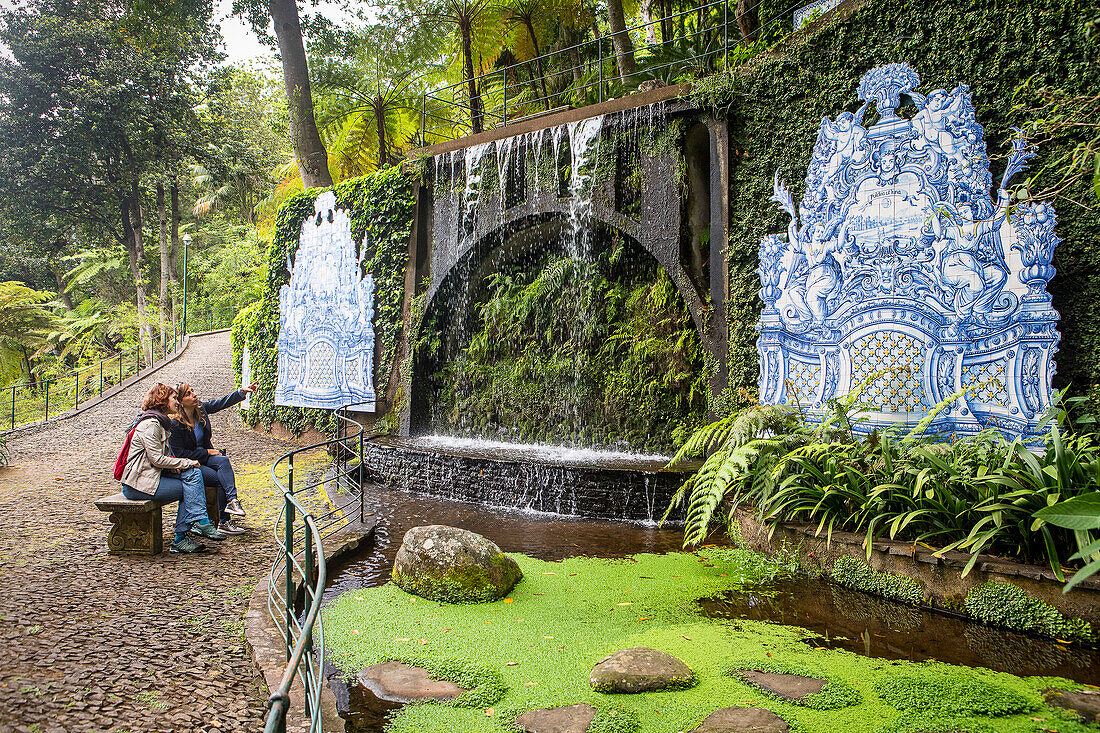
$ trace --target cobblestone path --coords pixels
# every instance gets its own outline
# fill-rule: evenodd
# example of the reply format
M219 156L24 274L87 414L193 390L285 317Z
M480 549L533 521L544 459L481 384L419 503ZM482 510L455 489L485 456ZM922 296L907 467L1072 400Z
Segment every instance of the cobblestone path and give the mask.
M248 430L240 423L236 408L213 415L218 445L229 448L252 533L217 544L217 551L195 556L121 557L106 554L107 518L91 502L119 490L110 473L127 426L147 388L157 382L191 381L202 399L216 398L235 389L228 333L193 338L186 352L173 363L87 412L11 439L12 465L0 473L0 731L112 731L259 731L266 697L244 645L241 620L256 580L269 569L275 550L268 521L281 506L268 473L271 463L292 444ZM170 540L176 504L164 507L165 551Z

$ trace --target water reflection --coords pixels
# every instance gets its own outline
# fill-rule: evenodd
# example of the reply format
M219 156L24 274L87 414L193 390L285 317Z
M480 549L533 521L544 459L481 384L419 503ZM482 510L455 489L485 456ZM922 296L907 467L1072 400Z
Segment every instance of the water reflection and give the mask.
M1008 631L979 625L956 618L899 604L835 585L820 579L799 578L774 582L762 587L728 592L699 602L703 614L713 618L759 620L799 627L807 630L807 643L828 648L840 648L870 657L919 661L935 659L953 664L987 668L1023 676L1060 676L1092 684L1100 683L1100 652L1061 644Z

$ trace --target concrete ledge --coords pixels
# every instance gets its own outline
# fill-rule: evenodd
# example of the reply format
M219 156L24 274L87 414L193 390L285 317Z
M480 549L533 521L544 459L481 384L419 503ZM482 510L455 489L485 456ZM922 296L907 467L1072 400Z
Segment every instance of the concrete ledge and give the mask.
M277 625L268 612L268 598L270 587L270 576L265 574L257 582L244 617L245 640L254 665L265 685L265 691L268 695L280 686L287 662L286 647ZM324 541L324 551L330 568L354 551L375 530L373 525L366 531L338 532ZM326 682L322 687L321 709L322 729L325 733L344 733L344 722L338 713L336 699ZM308 731L309 725L304 713L304 691L300 681L296 681L291 690L291 706L287 718L287 731ZM302 589L298 578L294 577L295 596L300 595Z
M864 536L848 532L833 531L830 543L825 533L815 537L815 526L785 522L768 528L763 526L751 509L739 508L734 514L742 542L752 549L766 555L795 554L802 567L811 572L829 574L836 559L846 555L865 561L876 571L899 574L918 580L924 586L926 603L932 608L957 612L957 603L972 589L990 581L1010 583L1019 587L1031 596L1051 604L1067 617L1081 619L1100 626L1100 575L1084 581L1067 594L1062 593L1063 583L1057 580L1049 567L1022 564L991 556L981 556L965 579L960 574L971 557L968 553L948 552L937 558L934 550L917 544L884 540L873 542L870 559L863 546Z

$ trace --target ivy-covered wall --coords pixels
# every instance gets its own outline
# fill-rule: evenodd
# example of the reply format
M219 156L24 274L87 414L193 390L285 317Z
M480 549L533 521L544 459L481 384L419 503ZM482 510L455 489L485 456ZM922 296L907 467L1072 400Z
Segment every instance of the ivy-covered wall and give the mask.
M1095 3L1072 0L879 0L848 3L793 36L781 55L767 54L732 72L699 80L692 89L695 102L728 114L731 134L730 345L730 387L745 400L756 399L758 370L754 328L762 306L757 294L758 242L766 234L785 232L786 221L770 198L776 170L799 198L821 119L858 108L857 88L861 75L877 65L905 61L921 74L920 92L969 84L980 124L984 125L994 181L1000 178L1013 126L1026 128L1036 117L1040 88L1059 88L1071 95L1100 95L1100 39L1087 37L1087 22L1098 17ZM1074 390L1100 400L1100 210L1086 181L1065 190L1056 202L1061 242L1054 257L1057 274L1049 287L1062 318L1056 387L1071 384ZM1080 128L1043 141L1030 170L1038 171L1096 133L1095 128ZM1051 186L1058 178L1049 171L1033 182L1032 193ZM912 116L912 106L901 114Z
M394 355L398 352L407 255L418 181L416 174L390 167L370 175L342 182L333 187L338 207L349 211L353 237L361 243L366 236L369 250L364 258L364 269L372 275L375 285L374 328L378 358L374 371L375 391L381 397L387 393ZM269 426L276 421L295 433L313 426L327 432L334 427L330 411L273 405L273 396L277 379L277 359L276 344L279 327L279 288L290 280L286 260L296 252L301 224L314 210L314 201L323 189L311 189L289 199L278 214L275 233L267 253L267 277L263 299L240 312L233 324L232 337L235 368L239 373L244 344L248 345L252 378L260 387L242 418L250 424Z

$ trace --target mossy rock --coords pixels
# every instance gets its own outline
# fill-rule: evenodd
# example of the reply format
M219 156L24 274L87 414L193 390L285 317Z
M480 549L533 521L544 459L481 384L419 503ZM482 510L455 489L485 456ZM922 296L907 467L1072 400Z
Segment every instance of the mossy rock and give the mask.
M473 532L443 525L430 525L409 529L396 556L392 576L393 582L407 592L434 601L452 603L480 603L498 600L508 594L522 577L522 573L515 561L505 555L495 543Z

